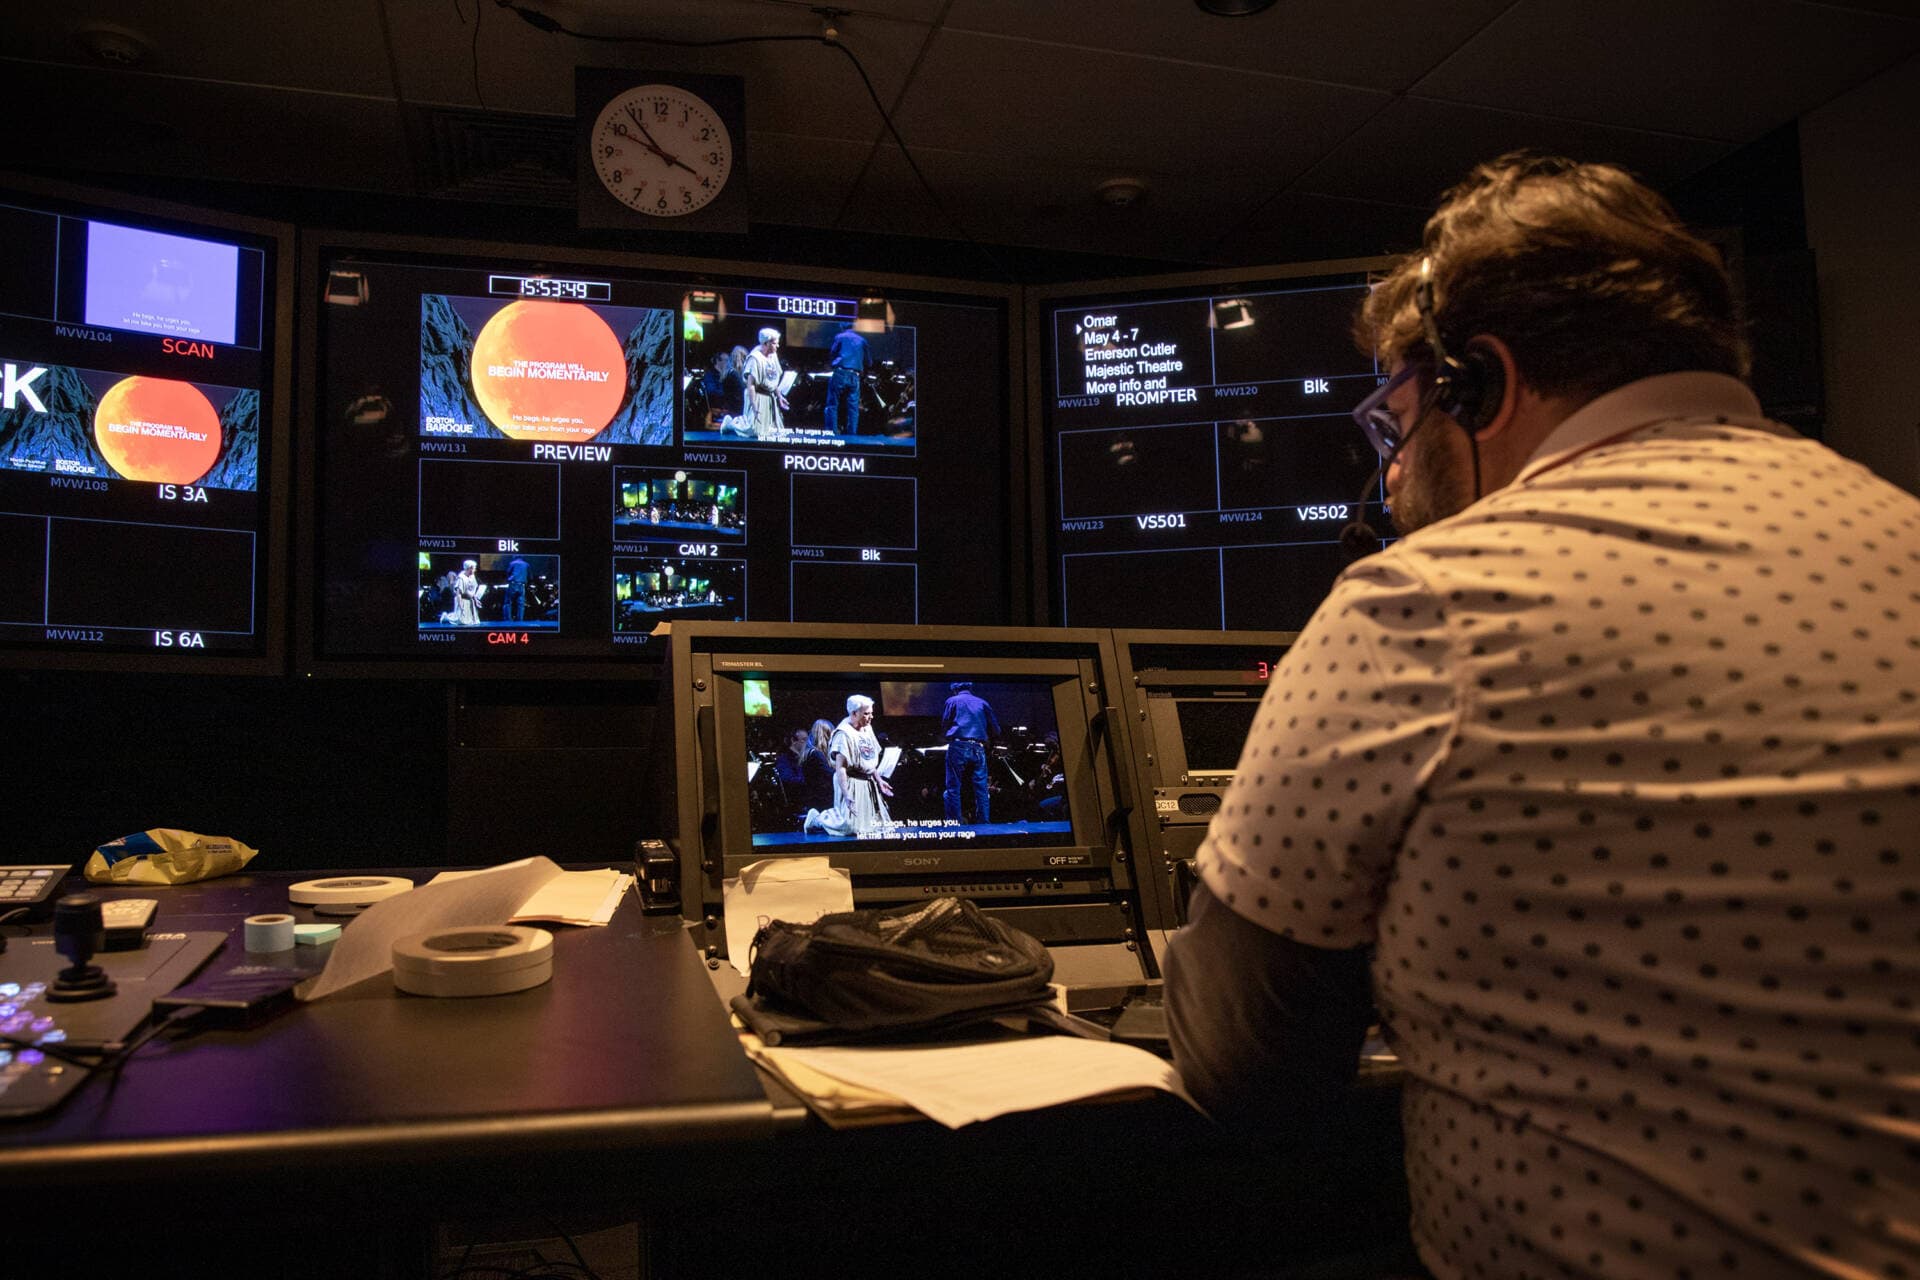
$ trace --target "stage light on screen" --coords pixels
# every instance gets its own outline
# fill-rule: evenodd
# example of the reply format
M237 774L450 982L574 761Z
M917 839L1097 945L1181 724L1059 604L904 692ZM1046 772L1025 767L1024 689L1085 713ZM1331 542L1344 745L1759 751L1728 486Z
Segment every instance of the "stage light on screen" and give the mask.
M1215 302L1210 323L1213 327L1230 330L1253 326L1254 321L1248 301L1244 299L1227 299Z
M743 705L744 714L749 716L770 717L773 713L769 682L763 679L747 679L742 681Z
M858 301L853 330L863 334L887 332L893 325L894 313L885 296L870 294L861 297Z
M323 297L328 304L339 306L363 306L369 298L366 276L359 271L335 269L329 271Z

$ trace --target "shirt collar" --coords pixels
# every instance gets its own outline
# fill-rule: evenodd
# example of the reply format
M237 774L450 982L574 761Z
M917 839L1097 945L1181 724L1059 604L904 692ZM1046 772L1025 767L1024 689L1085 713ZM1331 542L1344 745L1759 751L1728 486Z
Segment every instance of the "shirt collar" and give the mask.
M1729 375L1711 372L1678 372L1644 378L1603 393L1560 422L1530 457L1513 483L1526 480L1616 436L1669 421L1707 419L1783 435L1788 430L1766 420L1757 399L1746 384Z

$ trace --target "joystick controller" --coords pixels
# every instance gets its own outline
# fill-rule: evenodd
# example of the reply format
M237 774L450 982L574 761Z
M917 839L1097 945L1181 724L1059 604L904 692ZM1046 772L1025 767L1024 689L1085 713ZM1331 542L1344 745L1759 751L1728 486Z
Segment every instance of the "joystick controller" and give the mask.
M59 953L72 963L60 972L46 990L45 999L52 1002L82 1002L110 997L116 993L116 986L100 966L91 963L92 958L105 944L105 925L100 901L91 895L78 894L61 897L56 903L53 919L54 944Z

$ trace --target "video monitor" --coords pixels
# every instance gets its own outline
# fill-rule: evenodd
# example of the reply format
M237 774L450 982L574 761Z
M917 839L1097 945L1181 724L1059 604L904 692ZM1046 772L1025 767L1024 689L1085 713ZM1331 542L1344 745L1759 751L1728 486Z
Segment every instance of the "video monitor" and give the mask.
M1157 903L1157 923L1170 929L1182 922L1193 875L1192 860L1238 771L1247 740L1254 731L1270 678L1297 637L1294 632L1270 632L1118 629L1113 634L1123 713L1130 729L1131 767L1140 793L1151 799L1138 810L1143 820L1135 824L1134 842L1151 873L1143 879L1168 891Z
M292 267L287 227L0 175L0 559L10 579L0 598L0 644L30 664L266 673L281 666L288 324L280 313Z
M1241 630L1294 629L1306 621L1350 558L1340 549L1339 532L1362 514L1383 529L1375 454L1348 414L1380 382L1376 362L1353 347L1350 324L1381 261L1326 264L1265 273L1263 279L1187 277L1104 286L1064 286L1041 299L1042 387L1051 614L1062 625Z
M673 632L671 734L661 746L663 825L703 867L729 875L764 857L823 856L894 891L913 877L968 877L971 887L1016 897L1055 890L1054 880L1111 876L1121 784L1102 700L1106 633L1059 629L953 628L696 623ZM1007 879L1013 870L1035 873L1039 880Z
M326 671L408 668L462 676L605 675L660 658L663 625L681 621L842 621L861 624L1000 623L1010 619L1008 291L846 279L787 280L750 267L738 278L714 274L714 264L385 239L342 244L321 236L309 257L307 287L314 320L316 414L306 535L311 541L304 661Z

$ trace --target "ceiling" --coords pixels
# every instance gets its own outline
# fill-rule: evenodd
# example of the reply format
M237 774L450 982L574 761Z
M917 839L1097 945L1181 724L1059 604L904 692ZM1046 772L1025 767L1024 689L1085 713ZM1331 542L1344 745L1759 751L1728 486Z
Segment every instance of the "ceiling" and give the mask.
M756 224L952 239L1188 263L1254 263L1369 254L1410 245L1436 194L1474 162L1522 144L1624 164L1661 187L1682 181L1920 50L1920 0L1283 0L1256 18L1210 18L1188 0L840 0L839 41L856 56L937 199L923 191L848 57L823 43L751 43L704 49L592 41L538 30L491 0L58 0L15 0L0 11L8 131L37 167L102 178L131 174L339 192L346 203L400 196L566 209L573 196L573 70L577 65L730 73L746 78L751 216ZM821 33L822 17L799 0L517 0L577 32L686 41ZM1144 194L1124 207L1103 202L1097 189L1115 177L1138 181Z

